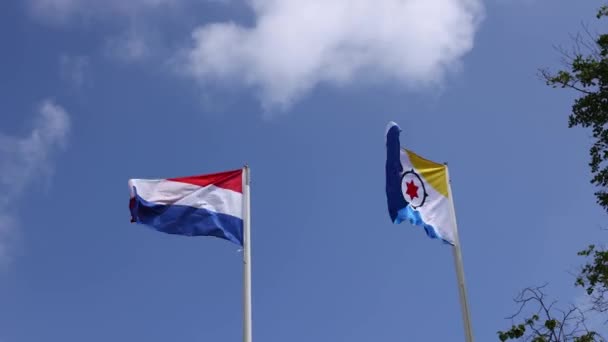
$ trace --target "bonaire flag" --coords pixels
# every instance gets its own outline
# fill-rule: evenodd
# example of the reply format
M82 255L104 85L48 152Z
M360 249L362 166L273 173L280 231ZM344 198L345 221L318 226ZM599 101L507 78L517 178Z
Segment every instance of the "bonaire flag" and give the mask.
M407 220L414 225L422 226L429 237L440 239L453 246L456 242L456 225L450 199L450 187L448 181L447 166L427 160L406 149L401 148L399 137L400 129L396 123L390 122L387 127L386 136L387 159L386 164L386 192L389 212L391 220L397 224Z
M164 233L191 236L213 236L228 240L242 246L243 241L243 169L218 173L180 178L162 179L129 179L131 221L146 225Z

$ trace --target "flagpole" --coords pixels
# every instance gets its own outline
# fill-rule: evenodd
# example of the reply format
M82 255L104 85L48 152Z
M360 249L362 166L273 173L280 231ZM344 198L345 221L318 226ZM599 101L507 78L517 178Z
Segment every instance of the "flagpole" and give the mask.
M470 342L474 341L467 295L461 249L457 225L454 202L451 187L451 180L449 175L449 171L447 163L445 163L446 171L446 175L448 182L448 192L450 203L450 208L452 220L454 223L454 239L453 254L455 265L460 299L461 309L463 320L465 336L465 341Z
M250 229L250 169L246 164L243 168L243 195L244 199L243 208L243 312L243 342L252 342L252 317L251 280L251 252Z

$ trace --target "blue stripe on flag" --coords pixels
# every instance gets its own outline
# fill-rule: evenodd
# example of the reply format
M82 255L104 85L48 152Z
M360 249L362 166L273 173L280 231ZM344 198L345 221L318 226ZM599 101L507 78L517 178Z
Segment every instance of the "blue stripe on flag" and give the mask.
M159 231L170 234L193 236L213 236L228 240L238 245L243 246L243 220L233 216L214 212L209 210L180 205L162 205L149 202L136 195L132 200L131 207L131 212L133 220L138 223L148 225Z
M406 207L398 211L397 217L395 219L394 223L398 224L402 222L407 221L412 225L421 226L425 229L427 236L434 239L439 239L448 244L453 245L453 244L443 238L439 232L431 225L424 222L419 212L415 210L408 204Z
M401 148L399 138L400 130L397 125L392 125L386 135L386 142L387 156L385 168L386 176L386 184L385 188L386 192L388 208L390 217L393 222L397 219L399 211L406 207L408 204L403 196L401 188L401 176L403 169L400 158Z

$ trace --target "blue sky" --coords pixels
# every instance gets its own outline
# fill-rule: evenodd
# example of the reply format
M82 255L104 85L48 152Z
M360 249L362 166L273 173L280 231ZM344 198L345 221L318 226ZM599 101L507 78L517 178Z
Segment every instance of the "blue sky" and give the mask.
M69 341L239 341L241 337L241 257L236 246L220 239L172 237L129 223L127 179L172 177L234 169L248 163L252 169L253 332L255 341L463 341L456 280L450 248L426 237L421 228L390 224L384 196L384 128L391 119L401 124L403 144L432 160L449 161L476 340L496 340L495 332L511 324L504 318L516 310L510 299L523 287L550 282L549 292L565 303L577 302L582 292L573 288L578 250L605 237L599 226L606 217L595 204L587 164L588 131L567 128L567 116L575 94L546 87L537 74L538 67L560 67L556 45L570 46L569 36L581 31L583 21L597 27L594 16L600 1L494 0L409 1L404 8L396 1L355 1L347 12L344 1L302 3L276 0L236 1L150 0L97 2L86 0L31 0L0 2L0 191L0 342Z

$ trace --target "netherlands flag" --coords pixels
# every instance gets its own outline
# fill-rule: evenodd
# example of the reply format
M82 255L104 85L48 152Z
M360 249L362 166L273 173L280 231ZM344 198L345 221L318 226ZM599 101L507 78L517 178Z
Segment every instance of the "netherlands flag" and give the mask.
M213 236L228 240L239 245L243 246L243 169L219 173L168 179L129 179L131 221L146 225L164 233L191 236Z

